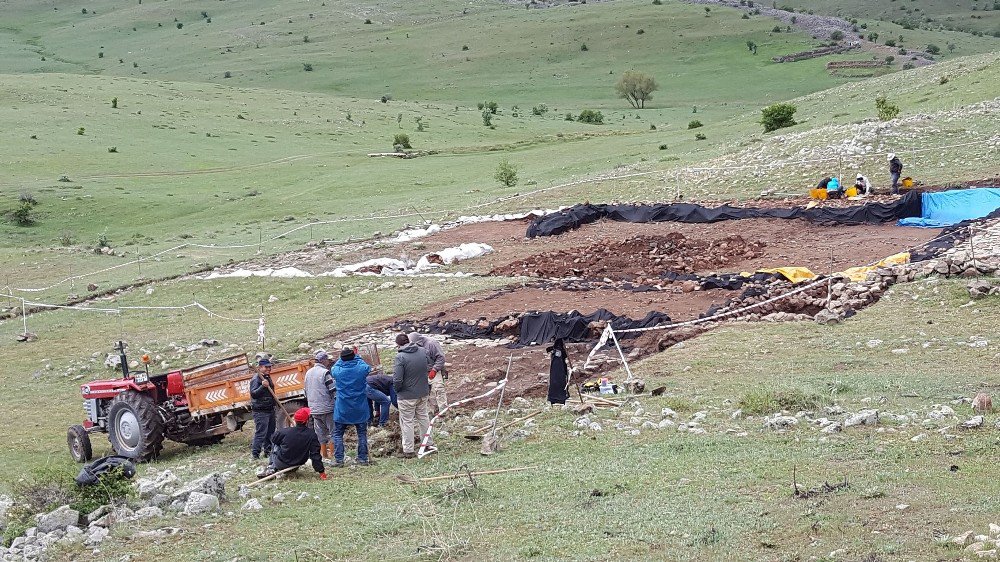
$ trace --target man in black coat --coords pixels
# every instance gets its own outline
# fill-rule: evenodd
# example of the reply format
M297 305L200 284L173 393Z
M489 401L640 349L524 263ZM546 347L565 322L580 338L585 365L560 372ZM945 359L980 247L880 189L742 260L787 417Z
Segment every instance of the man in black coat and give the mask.
M273 446L270 458L270 464L261 476L266 476L290 467L300 467L310 460L315 471L320 474L320 478L325 480L326 476L318 438L314 430L307 426L311 413L309 408L305 407L296 411L293 417L296 425L279 430L273 435L272 440Z
M901 160L897 157L895 153L888 154L889 168L891 179L891 194L899 194L899 182L903 167Z
M276 404L274 396L274 384L270 376L272 364L266 356L258 360L258 370L250 381L251 409L255 427L252 443L251 451L253 459L259 459L261 452L267 452L271 450L272 436L275 430L276 422L275 412Z

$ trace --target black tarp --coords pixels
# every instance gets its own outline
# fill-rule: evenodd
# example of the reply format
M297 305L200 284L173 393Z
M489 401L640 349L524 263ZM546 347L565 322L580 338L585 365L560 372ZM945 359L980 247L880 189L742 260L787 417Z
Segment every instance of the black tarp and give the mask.
M871 203L848 207L826 207L820 206L809 209L804 207L782 208L744 208L727 205L711 208L689 203L681 203L646 205L628 204L619 205L603 204L580 204L556 213L534 219L527 229L528 238L557 235L602 219L634 223L669 222L698 223L711 223L720 221L761 218L802 219L823 224L840 224L849 225L885 223L903 218L921 216L921 198L919 193L912 191L893 203Z
M86 486L98 484L103 475L113 470L121 468L123 476L131 479L136 473L136 468L134 464L134 460L127 457L114 455L100 458L82 468L75 480L78 486Z
M586 315L576 311L567 313L548 312L531 312L520 315L518 345L527 345L548 343L558 336L569 342L587 341L589 334L588 325L595 321L608 321L616 330L648 327L663 324L669 324L672 320L664 313L652 311L638 321L625 316L618 316L603 308ZM497 326L513 317L507 316L499 319L487 322L471 323L459 320L435 321L426 324L409 321L398 322L392 326L394 330L405 332L415 331L449 335L458 338L494 338L501 334L496 333Z
M595 321L608 321L615 330L641 328L670 323L670 318L664 313L651 311L643 319L633 320L624 316L618 316L603 308L587 316L575 311L568 313L544 312L529 313L522 315L520 324L519 343L526 345L547 343L558 337L571 342L585 341L589 334L588 325Z

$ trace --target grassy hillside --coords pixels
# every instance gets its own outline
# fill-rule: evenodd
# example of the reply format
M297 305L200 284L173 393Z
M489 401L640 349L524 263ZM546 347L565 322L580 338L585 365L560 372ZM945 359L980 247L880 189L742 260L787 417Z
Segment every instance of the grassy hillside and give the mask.
M998 36L1000 32L1000 5L991 0L965 0L957 2L949 0L920 0L908 2L875 2L863 0L790 0L778 3L780 7L790 7L798 11L812 11L818 14L835 15L849 19L870 20L879 20L896 23L910 28L934 30L953 30L968 34L978 34Z

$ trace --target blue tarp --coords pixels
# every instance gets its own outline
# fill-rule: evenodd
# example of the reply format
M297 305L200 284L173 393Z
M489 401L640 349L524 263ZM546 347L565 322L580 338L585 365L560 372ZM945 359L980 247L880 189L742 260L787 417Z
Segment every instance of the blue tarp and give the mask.
M898 221L898 225L937 228L950 226L963 221L985 217L995 210L1000 209L1000 188L974 188L965 190L959 190L922 194L922 211L920 217L903 218Z

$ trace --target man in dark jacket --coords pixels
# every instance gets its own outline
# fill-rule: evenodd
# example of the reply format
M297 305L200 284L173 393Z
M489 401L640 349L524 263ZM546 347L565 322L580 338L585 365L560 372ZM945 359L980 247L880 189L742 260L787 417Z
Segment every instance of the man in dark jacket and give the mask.
M897 157L895 153L889 153L888 156L890 176L891 176L891 194L899 194L899 182L903 167L901 160Z
M375 405L372 408L372 420L377 419L377 426L381 427L385 426L388 421L390 410L390 406L398 406L397 402L397 398L393 384L392 378L384 374L372 374L367 377L366 395L369 401ZM377 410L377 418L375 414Z
M276 423L275 412L276 403L273 392L274 384L270 376L272 362L266 357L258 360L258 370L250 381L251 409L255 427L252 443L251 451L253 459L259 459L261 452L271 451L271 442Z
M290 467L300 467L310 460L315 471L320 474L321 479L326 479L325 470L320 453L319 441L314 431L306 425L310 418L310 410L306 407L296 411L293 417L295 422L294 426L282 429L273 435L273 446L270 458L270 464L261 476L266 476Z
M428 414L430 388L427 374L432 366L426 352L420 347L410 341L406 334L398 334L395 339L398 349L393 368L393 385L396 390L402 437L403 458L416 458L414 440L415 426L419 427L419 435L421 439L427 432L430 422Z

